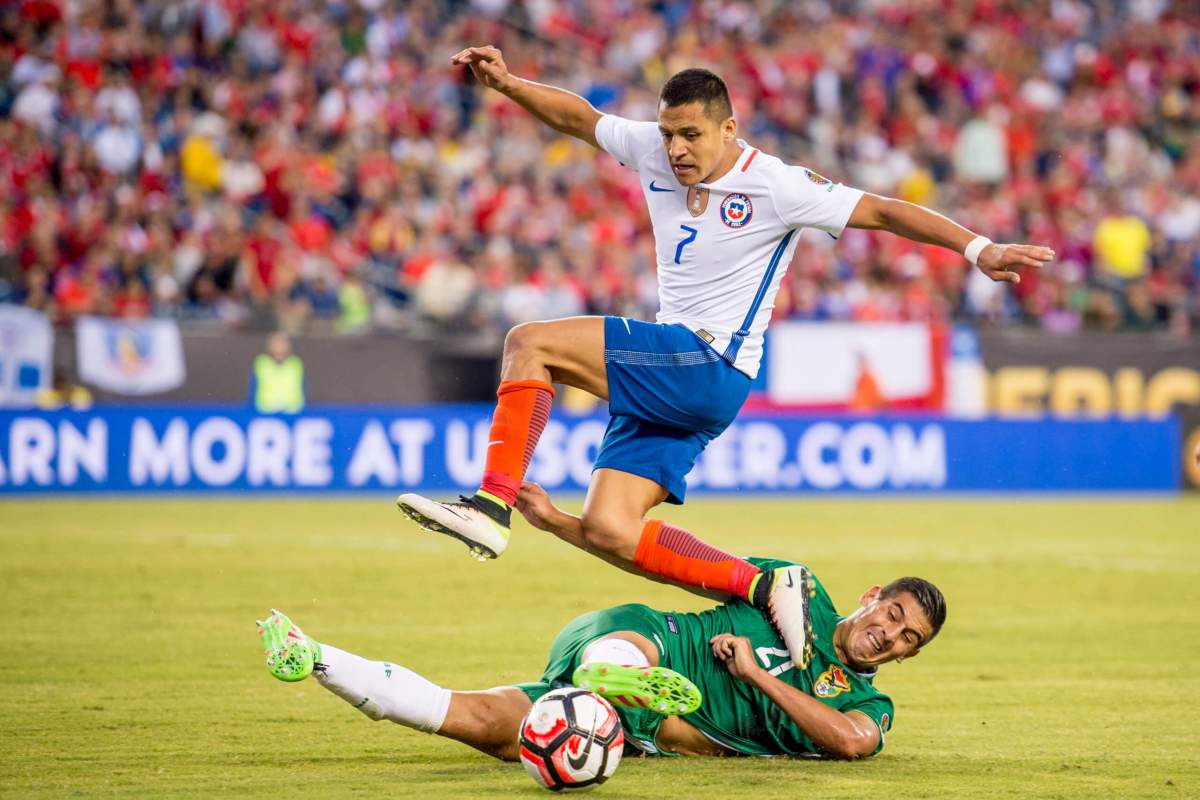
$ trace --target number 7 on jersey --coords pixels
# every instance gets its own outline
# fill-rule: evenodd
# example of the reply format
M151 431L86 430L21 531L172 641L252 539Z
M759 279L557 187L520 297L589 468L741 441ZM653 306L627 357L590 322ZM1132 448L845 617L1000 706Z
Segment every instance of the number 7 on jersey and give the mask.
M696 239L698 233L698 229L687 225L680 225L681 229L687 234L679 241L675 252L674 263L680 264L684 247L692 242Z

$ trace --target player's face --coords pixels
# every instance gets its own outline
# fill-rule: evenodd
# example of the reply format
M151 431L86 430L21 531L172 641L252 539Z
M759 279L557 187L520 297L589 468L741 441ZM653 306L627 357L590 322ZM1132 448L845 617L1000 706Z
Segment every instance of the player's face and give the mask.
M863 605L843 623L849 625L841 642L844 655L857 667L871 668L897 659L915 656L921 645L932 634L932 625L912 594L905 592L886 598L880 597L880 587L876 586L864 593L860 601Z
M691 186L704 181L716 171L728 154L727 148L736 142L736 123L732 117L722 121L714 120L706 111L705 104L694 102L676 106L659 105L658 120L662 141L676 178L683 186Z

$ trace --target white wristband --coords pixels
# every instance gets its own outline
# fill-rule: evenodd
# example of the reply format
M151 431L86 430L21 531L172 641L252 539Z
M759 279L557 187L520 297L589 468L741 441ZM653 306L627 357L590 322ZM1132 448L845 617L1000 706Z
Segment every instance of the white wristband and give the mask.
M965 258L973 265L977 265L978 258L983 249L994 242L983 236L976 236L966 247L964 251Z

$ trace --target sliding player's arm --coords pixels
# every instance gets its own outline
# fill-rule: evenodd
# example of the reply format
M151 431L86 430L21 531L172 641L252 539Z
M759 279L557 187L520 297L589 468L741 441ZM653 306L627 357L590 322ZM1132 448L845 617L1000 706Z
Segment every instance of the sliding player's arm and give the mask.
M509 73L498 48L491 46L465 48L452 58L452 65L467 65L480 83L503 94L516 102L553 129L580 139L598 148L595 131L602 114L583 98L569 91L520 78Z
M514 507L523 515L528 523L537 529L549 532L566 542L589 552L580 517L564 512L553 504L545 490L536 483L525 481L522 485Z
M1019 274L1014 270L1020 267L1039 267L1053 259L1054 251L1046 247L1024 244L997 244L981 239L982 249L973 254L965 254L966 248L977 238L976 234L942 215L918 205L901 200L865 193L850 215L847 227L863 229L884 230L914 241L933 244L976 258L976 266L993 281L1020 283Z
M710 640L714 656L723 663L734 677L760 690L774 703L823 751L837 758L852 759L869 756L876 752L880 739L880 729L869 716L859 711L841 712L828 706L768 673L755 658L749 639L726 633L717 635Z

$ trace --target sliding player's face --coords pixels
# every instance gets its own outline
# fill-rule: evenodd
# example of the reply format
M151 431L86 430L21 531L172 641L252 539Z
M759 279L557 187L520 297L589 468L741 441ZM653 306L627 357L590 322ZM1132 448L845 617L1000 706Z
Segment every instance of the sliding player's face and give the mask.
M843 650L848 659L857 667L870 668L895 660L915 656L921 645L932 633L932 626L920 605L911 593L901 592L891 597L880 597L880 587L875 586L861 597L862 607L844 621L849 627L842 641Z
M727 152L726 148L736 140L736 123L732 117L721 120L714 119L707 111L705 104L697 101L676 106L668 106L660 103L658 117L659 127L663 143L676 178L683 186L691 186L704 181L718 168Z

